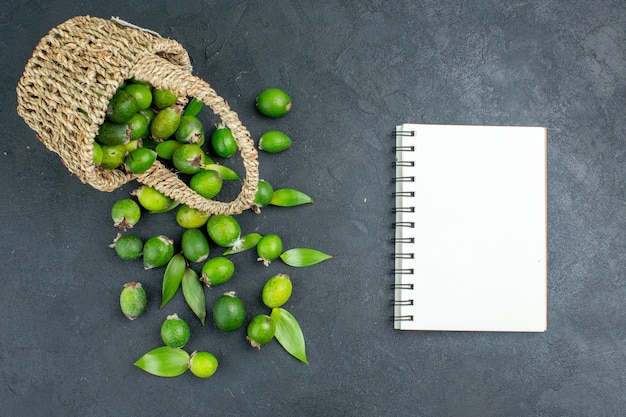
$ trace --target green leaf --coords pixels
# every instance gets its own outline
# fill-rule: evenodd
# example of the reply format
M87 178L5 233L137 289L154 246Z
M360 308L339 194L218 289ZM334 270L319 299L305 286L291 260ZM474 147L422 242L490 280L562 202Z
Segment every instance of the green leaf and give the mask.
M147 372L154 375L164 377L174 377L183 374L188 368L189 354L185 351L179 348L172 348L167 346L163 346L152 350L141 357L134 365Z
M313 265L332 258L332 256L317 250L308 248L294 248L284 252L280 256L281 260L287 265L295 267L305 267Z
M245 251L255 247L260 239L261 239L262 235L255 233L251 233L241 237L241 242L242 240L243 245L237 248L231 247L224 252L224 255L228 255L237 253Z
M240 180L240 177L237 172L223 165L212 163L214 164L208 164L203 167L207 170L211 170L217 172L223 180Z
M286 188L282 188L273 191L272 198L270 202L271 205L285 207L291 207L295 206L309 203L313 203L313 199L306 194L300 191L292 189Z
M187 104L183 113L183 115L196 116L198 115L203 107L203 102L200 101L193 97L188 104Z
M281 308L273 308L270 316L276 327L275 337L287 352L304 363L308 364L308 361L306 357L304 336L298 323L294 316L286 310Z
M162 288L162 301L160 307L161 310L174 296L180 287L183 276L187 267L187 263L183 255L179 253L173 256L166 268L163 279Z
M196 272L190 268L186 268L185 272L182 279L182 292L187 303L196 316L200 319L201 323L204 325L206 317L206 300L203 286Z

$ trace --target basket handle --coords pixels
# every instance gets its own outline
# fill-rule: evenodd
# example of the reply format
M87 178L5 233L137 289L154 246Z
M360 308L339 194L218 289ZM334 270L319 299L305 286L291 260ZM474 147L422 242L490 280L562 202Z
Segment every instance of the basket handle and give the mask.
M258 153L249 132L239 119L237 113L232 110L224 99L218 95L208 83L181 67L156 54L150 54L138 60L131 73L135 78L146 81L159 88L168 88L180 97L194 97L210 107L214 113L220 117L224 125L232 131L240 152L245 170L245 175L240 193L234 200L228 203L205 198L201 196L194 191L174 173L157 160L150 169L136 178L138 182L153 187L167 196L179 202L204 212L215 214L238 214L251 207L257 190L259 177L258 164Z

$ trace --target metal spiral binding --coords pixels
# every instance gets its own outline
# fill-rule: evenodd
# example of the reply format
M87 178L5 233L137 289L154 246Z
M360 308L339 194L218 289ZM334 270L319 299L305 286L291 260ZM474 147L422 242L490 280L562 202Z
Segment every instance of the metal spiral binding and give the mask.
M393 164L393 168L411 168L415 167L415 162L411 160L396 160ZM396 205L392 210L393 214L400 213L415 213L415 206L400 206ZM395 248L397 244L411 244L415 242L414 237L395 237L391 240ZM400 290L407 291L414 290L414 284L410 283L395 283L391 285L392 290ZM415 198L415 191L396 191L392 193L392 198ZM394 176L391 183L411 183L415 182L415 176ZM394 276L403 275L413 275L415 271L411 268L393 268L391 272ZM415 223L410 221L395 221L391 224L393 228L415 228ZM410 306L414 305L414 299L410 298L408 299L394 299L391 304L394 306ZM414 259L414 253L408 253L401 251L392 253L392 259ZM393 149L394 153L414 152L416 147L409 145L396 146ZM394 322L401 321L413 321L413 315L398 315L394 314L391 318ZM395 136L410 137L415 137L415 131L399 131L394 132Z

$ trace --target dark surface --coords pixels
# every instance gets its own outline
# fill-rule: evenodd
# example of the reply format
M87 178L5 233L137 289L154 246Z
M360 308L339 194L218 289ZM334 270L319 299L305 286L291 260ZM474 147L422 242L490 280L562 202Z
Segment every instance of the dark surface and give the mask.
M397 1L107 1L96 7L82 1L51 2L37 0L0 5L2 105L0 109L0 186L6 199L0 210L3 234L0 245L3 309L0 328L0 403L2 416L187 416L191 415L326 416L626 416L625 213L626 6L623 1ZM246 212L240 219L244 231L281 234L286 247L308 246L333 254L333 260L297 271L275 263L266 270L242 253L232 285L247 303L249 315L264 311L258 298L263 281L276 271L292 273L295 293L286 307L299 319L307 342L308 366L292 358L275 343L256 352L245 344L243 332L220 334L210 322L202 329L179 296L161 312L158 307L162 270L143 271L140 262L124 263L107 246L116 234L109 216L111 204L138 186L134 182L113 193L102 193L78 182L40 142L16 113L15 85L39 38L68 18L87 14L107 18L114 15L179 41L194 59L194 73L209 82L230 104L256 138L267 129L282 129L294 138L294 147L281 155L261 155L261 176L279 187L297 188L313 196L315 204L291 209L268 208L258 216ZM393 331L390 321L391 215L392 135L395 125L404 122L546 126L549 138L549 331L540 334L426 333ZM174 379L155 378L132 365L139 356L160 344L158 328L166 315L176 311L192 325L190 348L213 351L221 362L216 376L203 381L188 373ZM269 85L286 89L294 99L292 113L278 121L259 116L253 106L255 94ZM134 279L145 283L150 301L146 313L132 323L122 316L117 303L122 284ZM162 232L177 237L180 232L171 215L145 216L135 232L143 237ZM210 303L221 290L215 288L206 295Z

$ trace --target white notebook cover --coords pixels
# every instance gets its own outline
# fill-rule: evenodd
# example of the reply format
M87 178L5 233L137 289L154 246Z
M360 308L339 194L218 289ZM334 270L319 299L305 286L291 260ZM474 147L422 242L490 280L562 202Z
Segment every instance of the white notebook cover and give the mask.
M447 125L403 124L396 128L396 199L395 288L394 327L401 330L543 332L547 327L547 134L546 128Z

